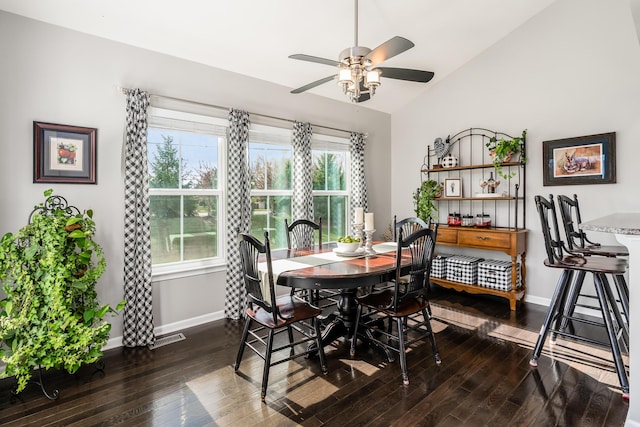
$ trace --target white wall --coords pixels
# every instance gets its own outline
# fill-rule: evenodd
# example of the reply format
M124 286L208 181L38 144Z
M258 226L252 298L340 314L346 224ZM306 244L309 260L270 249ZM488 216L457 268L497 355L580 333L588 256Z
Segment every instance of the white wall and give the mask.
M470 127L483 127L517 135L527 128L527 227L529 231L527 258L528 300L543 303L550 298L557 279L557 272L544 268L543 241L533 199L536 194L578 194L584 221L615 212L640 211L640 200L638 196L638 162L640 152L640 51L628 0L562 0L555 3L447 78L435 85L417 100L392 116L392 212L404 215L412 214L411 192L420 182L419 170L428 145L437 137L444 137ZM607 132L617 132L617 184L543 187L542 182L542 141ZM591 236L603 242L615 243L612 235L600 234Z
M368 133L366 163L370 209L377 213L376 218L391 218L391 212L387 196L390 191L390 173L387 166L390 143L390 116L348 103L333 101L308 94L291 95L288 88L53 26L0 11L0 145L2 149L0 156L0 234L18 229L24 225L33 206L43 199L43 191L49 187L81 209L93 208L97 225L97 240L105 249L108 267L98 286L100 300L114 304L123 298L123 193L122 146L126 98L117 90L118 86L133 88L139 87L152 93L245 110L259 114L310 122L314 124ZM32 121L39 121L97 128L98 185L32 184ZM223 272L153 283L154 324L164 332L207 318L224 308L225 273ZM119 337L122 332L121 319L115 319L111 337Z

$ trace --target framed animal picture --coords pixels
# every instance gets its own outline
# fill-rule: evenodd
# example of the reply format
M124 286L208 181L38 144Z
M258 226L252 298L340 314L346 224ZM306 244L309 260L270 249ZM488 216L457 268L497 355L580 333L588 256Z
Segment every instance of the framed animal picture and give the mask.
M543 186L566 185L601 184L616 183L615 136L615 132L555 140L543 141Z

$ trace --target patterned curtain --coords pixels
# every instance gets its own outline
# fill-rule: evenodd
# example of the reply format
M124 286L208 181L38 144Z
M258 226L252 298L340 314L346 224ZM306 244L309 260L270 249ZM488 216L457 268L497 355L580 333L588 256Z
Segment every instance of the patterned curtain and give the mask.
M237 239L238 233L249 231L251 210L250 199L250 186L248 172L248 160L249 112L231 109L229 115L228 170L227 209L227 226L226 235L227 261L225 307L225 317L233 319L240 319L244 308L245 294L242 279L240 257Z
M138 88L127 93L125 157L125 189L124 266L124 289L126 304L124 311L123 345L127 347L146 346L155 343L152 310L151 263L149 192L147 152L147 111L149 104L149 95Z
M293 129L293 139L292 143L293 151L293 184L292 217L294 220L299 219L306 219L313 220L312 174L311 138L312 134L312 126L308 123L302 123L295 121Z
M367 189L365 175L365 160L364 155L366 140L366 136L361 133L352 132L350 136L351 170L351 175L352 195L350 199L350 204L351 212L354 212L354 207L363 207L365 212L368 210L367 201Z

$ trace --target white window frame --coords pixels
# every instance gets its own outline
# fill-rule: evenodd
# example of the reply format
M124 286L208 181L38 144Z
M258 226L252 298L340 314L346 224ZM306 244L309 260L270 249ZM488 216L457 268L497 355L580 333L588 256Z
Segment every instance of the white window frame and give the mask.
M152 281L159 281L210 273L224 270L226 266L226 215L227 207L226 203L227 175L227 136L228 120L205 115L189 113L156 107L149 107L148 111L149 123L148 128L165 128L169 130L190 130L178 126L174 127L167 127L152 124L154 118L174 120L178 122L193 122L195 127L199 124L210 125L226 129L213 134L224 139L218 146L218 189L212 189L149 189L149 196L178 195L186 196L195 194L218 196L218 213L217 224L220 235L218 237L218 256L204 259L182 261L152 265Z

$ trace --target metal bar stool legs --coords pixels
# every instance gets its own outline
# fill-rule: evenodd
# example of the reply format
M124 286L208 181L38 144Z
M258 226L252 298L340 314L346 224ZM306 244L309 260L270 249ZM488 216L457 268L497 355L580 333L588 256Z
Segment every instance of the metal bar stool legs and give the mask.
M551 334L551 345L555 343L557 335L567 336L573 338L596 344L604 344L597 341L578 336L565 330L567 317L567 303L570 299L574 290L573 271L564 269L553 294L552 301L539 334L530 362L531 366L536 367L548 334ZM608 280L604 273L594 273L594 283L598 300L602 314L609 345L611 349L616 372L622 389L623 397L628 398L629 388L629 383L622 357L616 326L624 332L626 326L623 322ZM628 340L628 330L624 339Z
M629 345L629 324L628 309L629 305L628 294L628 289L624 275L612 275L617 290L618 298L616 298L609 285L605 288L611 305L611 311L614 316L627 349ZM561 322L560 329L564 330L569 325L569 321L574 315L577 306L593 309L597 309L598 307L581 304L579 304L578 297L599 299L595 296L581 294L582 285L586 276L586 271L578 271L575 280L570 286L565 306L564 315ZM619 301L622 310L619 309L618 304Z
M629 323L629 291L628 286L625 279L623 275L615 275L614 278L620 301L627 323Z

